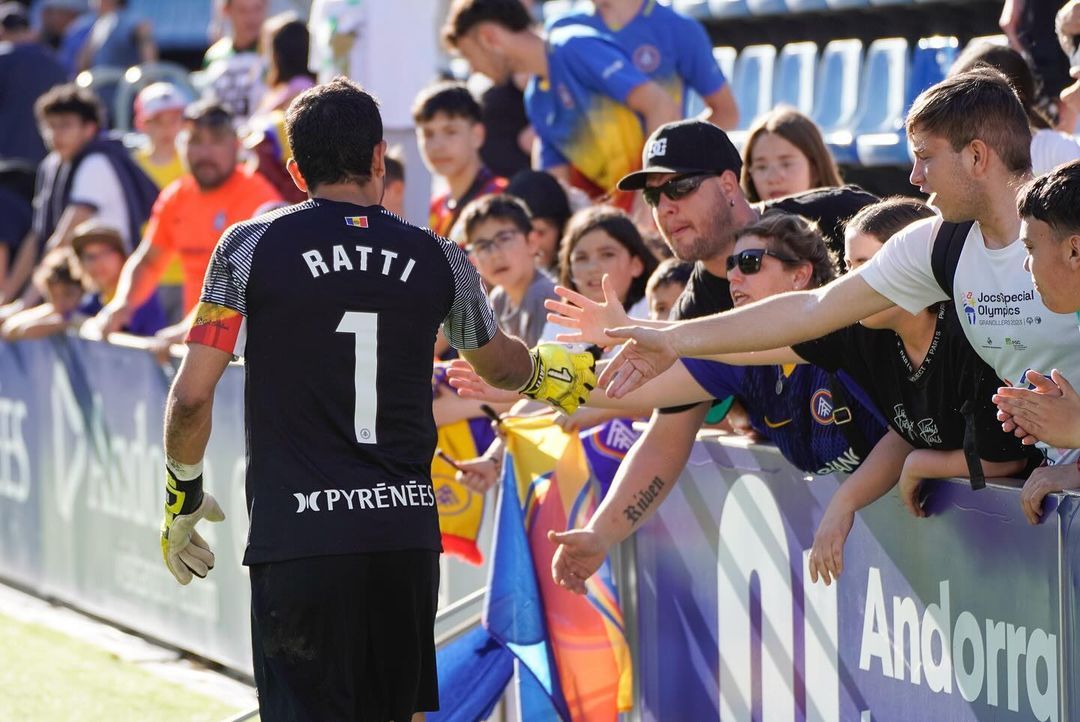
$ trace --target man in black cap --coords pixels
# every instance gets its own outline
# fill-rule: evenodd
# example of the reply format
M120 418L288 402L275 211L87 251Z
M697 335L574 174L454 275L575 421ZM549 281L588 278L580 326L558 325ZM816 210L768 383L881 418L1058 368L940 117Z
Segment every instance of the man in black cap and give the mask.
M643 149L642 170L623 177L617 186L621 190L641 190L662 236L678 259L696 263L691 278L672 313L672 321L695 318L733 309L725 263L733 248L736 231L757 221L763 213L780 211L798 214L818 223L829 246L843 255L843 221L878 198L854 186L812 190L763 205L748 202L739 183L742 160L724 130L701 120L684 120L660 126L647 140ZM665 498L688 459L696 434L711 407L709 403L656 410L648 427L621 464L603 506L585 528L556 536L560 545L552 564L581 571L598 567L611 547L632 534ZM634 504L634 496L650 487L661 490L642 515L623 515L623 509ZM608 308L622 309L619 303L607 303Z

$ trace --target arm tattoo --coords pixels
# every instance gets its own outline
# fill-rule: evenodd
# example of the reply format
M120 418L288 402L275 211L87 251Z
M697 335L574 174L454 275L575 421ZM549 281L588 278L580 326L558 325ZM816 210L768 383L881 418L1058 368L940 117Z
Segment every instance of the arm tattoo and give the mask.
M644 517L646 512L658 498L661 490L665 487L665 482L657 476L649 484L646 488L634 494L633 503L624 508L624 515L630 521L632 525L636 525Z

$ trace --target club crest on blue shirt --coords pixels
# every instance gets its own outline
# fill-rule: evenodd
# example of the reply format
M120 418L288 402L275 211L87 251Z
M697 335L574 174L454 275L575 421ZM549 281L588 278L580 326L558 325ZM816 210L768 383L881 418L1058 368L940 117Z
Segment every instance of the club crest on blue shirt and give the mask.
M353 216L349 217L345 217L345 224L348 226L362 228L368 228L368 220L366 216Z
M226 228L226 210L220 210L214 217L213 222L215 231L221 232Z
M810 407L811 413L815 421L822 425L828 425L833 423L833 403L831 393L828 389L823 388L816 391L812 396L810 402Z
M632 58L634 66L644 74L651 74L657 70L661 61L661 54L658 48L651 44L643 44L635 49Z

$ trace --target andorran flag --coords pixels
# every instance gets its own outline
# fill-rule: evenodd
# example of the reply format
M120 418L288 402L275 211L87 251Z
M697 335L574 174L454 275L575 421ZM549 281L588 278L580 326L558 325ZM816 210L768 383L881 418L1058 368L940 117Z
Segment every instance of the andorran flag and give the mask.
M524 719L560 718L565 722L616 722L619 713L630 709L632 702L632 668L620 605L608 561L587 582L588 595L578 596L556 585L550 573L555 547L547 538L547 531L584 527L602 497L601 485L591 469L582 435L565 433L546 416L506 419L507 448L488 596L483 622L491 635L514 654L520 667L529 673L529 687L542 689L554 714L541 714L539 710ZM522 694L523 703L535 695Z

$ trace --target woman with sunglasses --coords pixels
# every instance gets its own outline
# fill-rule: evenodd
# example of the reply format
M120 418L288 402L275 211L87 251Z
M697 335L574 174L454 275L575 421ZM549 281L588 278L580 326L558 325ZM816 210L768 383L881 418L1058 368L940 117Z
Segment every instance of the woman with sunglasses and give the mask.
M821 474L853 471L885 431L885 426L863 392L849 379L835 377L813 366L783 365L741 366L712 361L687 359L621 400L608 399L601 389L594 390L586 406L606 408L656 408L736 396L742 400L756 433L774 442L788 461L806 473ZM737 307L786 291L817 287L836 277L836 256L829 251L814 225L797 216L772 211L736 234L735 252L728 261L732 300ZM507 396L488 387L461 362L450 367L450 382L464 397L505 400ZM600 305L584 296L565 289L559 295L580 306ZM583 329L592 341L604 341L602 327Z
M926 515L917 499L921 480L928 477L1006 476L1025 473L1042 461L1039 454L1001 430L991 398L999 383L993 371L976 354L967 341L956 315L938 304L914 316L899 308L889 309L819 339L785 349L714 357L725 364L812 363L823 369L847 374L866 389L876 406L884 412L890 428L864 462L835 493L816 532L809 565L812 580L821 577L828 585L843 569L843 545L852 526L855 512L884 495L899 481L902 501L916 517ZM864 208L847 223L845 238L847 264L852 270L867 261L890 237L912 223L934 215L928 207L914 199L894 198ZM770 257L779 251L773 246L751 249L741 239L729 263L734 295L742 277L764 274L767 265L784 262ZM579 308L569 319L581 337L602 337L604 329L618 324L608 308L560 293ZM687 359L642 387L641 392L662 378L665 391L676 391L688 376L703 377L713 361ZM608 404L612 401L594 391L589 404ZM598 511L589 528L605 526ZM580 543L595 543L591 536Z

